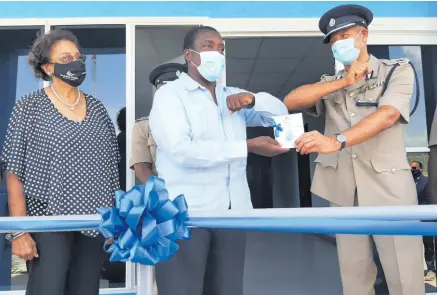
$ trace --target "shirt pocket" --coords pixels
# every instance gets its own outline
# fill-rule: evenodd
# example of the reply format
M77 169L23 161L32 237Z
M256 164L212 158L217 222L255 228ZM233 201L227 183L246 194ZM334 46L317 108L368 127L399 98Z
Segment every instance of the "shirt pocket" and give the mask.
M374 104L378 104L383 90L383 87L381 86L375 86L375 87L371 89L367 89L364 93L358 96L361 100L367 103ZM378 106L374 106L375 108ZM372 84L371 87L373 87Z
M411 168L407 162L408 161L379 161L375 159L371 159L371 163L373 168L375 172L380 173L387 173L396 174L403 170L411 170Z
M317 158L313 161L316 163L319 163L321 166L325 168L330 167L336 170L338 165L338 160L337 153L332 153L330 154L319 154Z
M208 119L205 108L201 105L191 105L187 110L187 118L189 122L192 139L197 140L204 138L207 133L208 133L209 125Z
M335 106L339 106L345 103L345 92L343 90L327 95L325 98L325 100L329 102L333 105Z

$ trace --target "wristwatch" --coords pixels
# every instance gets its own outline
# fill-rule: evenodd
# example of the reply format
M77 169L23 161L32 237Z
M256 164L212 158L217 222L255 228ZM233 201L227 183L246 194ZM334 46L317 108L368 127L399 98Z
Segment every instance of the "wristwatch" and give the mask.
M337 141L341 143L341 147L340 150L344 149L346 144L346 139L344 135L340 134L335 134Z

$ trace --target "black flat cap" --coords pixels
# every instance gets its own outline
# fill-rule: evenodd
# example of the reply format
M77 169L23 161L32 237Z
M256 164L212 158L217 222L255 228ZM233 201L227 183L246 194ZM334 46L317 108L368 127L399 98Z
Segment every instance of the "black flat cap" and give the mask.
M324 43L330 43L330 35L338 31L345 29L349 27L358 25L367 28L373 19L373 15L371 11L365 7L358 5L342 5L334 8L326 12L321 18L319 22L319 28L321 32L325 34Z
M168 64L163 64L157 67L152 70L149 76L149 80L152 85L156 86L164 82L168 82L176 80L178 76L177 72L183 73L181 72L187 72L187 66L179 63L166 63Z

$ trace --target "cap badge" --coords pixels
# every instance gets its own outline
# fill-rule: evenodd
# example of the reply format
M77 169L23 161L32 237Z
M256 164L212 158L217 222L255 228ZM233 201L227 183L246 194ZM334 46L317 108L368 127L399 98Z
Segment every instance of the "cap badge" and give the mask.
M335 24L335 19L331 18L329 24L330 27L333 27Z

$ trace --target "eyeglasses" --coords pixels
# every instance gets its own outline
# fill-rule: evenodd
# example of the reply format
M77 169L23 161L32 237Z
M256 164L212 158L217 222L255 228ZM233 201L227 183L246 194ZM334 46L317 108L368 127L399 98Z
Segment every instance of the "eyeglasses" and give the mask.
M68 64L73 62L77 60L82 61L80 62L85 63L86 59L86 55L84 54L77 54L76 56L66 55L64 55L55 59L58 61L62 64Z

